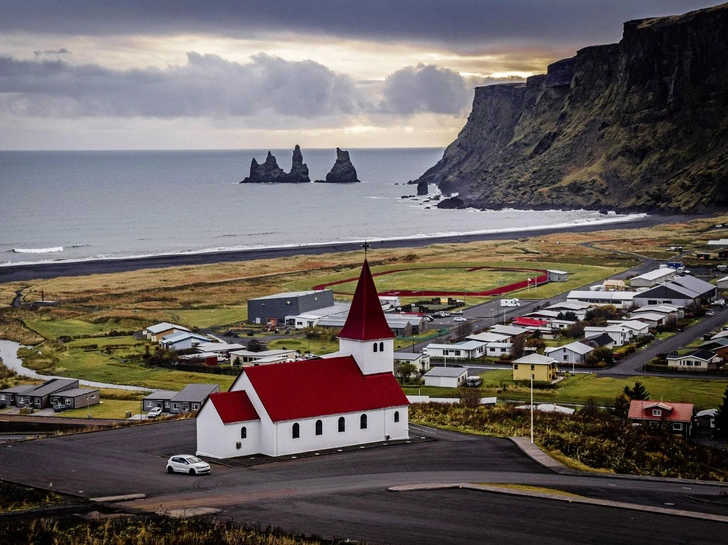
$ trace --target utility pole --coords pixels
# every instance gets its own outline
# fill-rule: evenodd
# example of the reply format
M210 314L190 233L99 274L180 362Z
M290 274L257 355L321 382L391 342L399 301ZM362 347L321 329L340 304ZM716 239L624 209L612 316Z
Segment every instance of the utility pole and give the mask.
M530 421L531 419L530 426L530 441L532 445L534 442L534 408L533 391L533 387L534 375L533 372L530 376Z

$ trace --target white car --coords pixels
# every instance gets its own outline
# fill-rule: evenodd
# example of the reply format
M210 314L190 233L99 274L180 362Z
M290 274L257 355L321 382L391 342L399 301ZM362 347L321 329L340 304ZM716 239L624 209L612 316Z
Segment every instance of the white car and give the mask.
M466 322L467 320L467 318L463 317L455 317L453 320L456 322Z
M152 419L157 417L161 415L162 413L162 408L160 407L154 407L148 412L147 417L148 419Z
M211 470L210 465L197 457L192 455L183 454L170 457L167 463L166 469L168 473L180 472L181 473L187 473L191 475L204 474L208 474Z

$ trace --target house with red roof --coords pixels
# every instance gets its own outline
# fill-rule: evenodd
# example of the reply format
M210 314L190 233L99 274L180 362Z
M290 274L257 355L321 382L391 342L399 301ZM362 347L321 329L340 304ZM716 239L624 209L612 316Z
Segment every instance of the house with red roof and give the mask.
M690 403L641 400L631 400L629 409L628 418L631 422L655 428L660 428L689 437L692 433L694 410L694 405Z
M212 394L196 416L197 455L217 458L227 458L257 454L280 456L326 449L408 438L408 402L393 373L394 352L392 331L387 324L367 261L364 261L347 320L339 335L339 352L323 358L244 368L228 392Z

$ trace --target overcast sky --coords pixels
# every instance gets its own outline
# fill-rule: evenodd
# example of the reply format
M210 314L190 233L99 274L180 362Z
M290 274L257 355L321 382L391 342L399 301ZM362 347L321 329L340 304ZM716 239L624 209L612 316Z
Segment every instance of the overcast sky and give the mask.
M455 138L470 110L474 87L544 72L548 63L574 55L582 46L618 42L626 20L680 13L721 3L702 0L122 0L0 0L0 149L202 149L319 147L384 147L445 146Z

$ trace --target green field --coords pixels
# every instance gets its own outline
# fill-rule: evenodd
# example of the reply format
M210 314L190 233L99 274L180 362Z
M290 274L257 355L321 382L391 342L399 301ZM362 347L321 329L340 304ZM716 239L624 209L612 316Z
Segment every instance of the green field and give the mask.
M678 402L690 402L695 404L696 411L719 407L728 384L728 380L717 380L639 376L619 378L601 377L591 374L578 374L567 378L552 389L534 388L534 402L577 404L583 404L591 398L600 406L611 406L616 396L623 391L625 386L633 386L636 381L640 381L648 391L651 399ZM495 370L479 373L484 382L481 387L482 397L497 397L499 402L512 401L526 402L530 400L530 389L528 384L513 382L511 370ZM428 395L432 397L458 397L460 390L445 388L405 386L404 390L407 395Z

